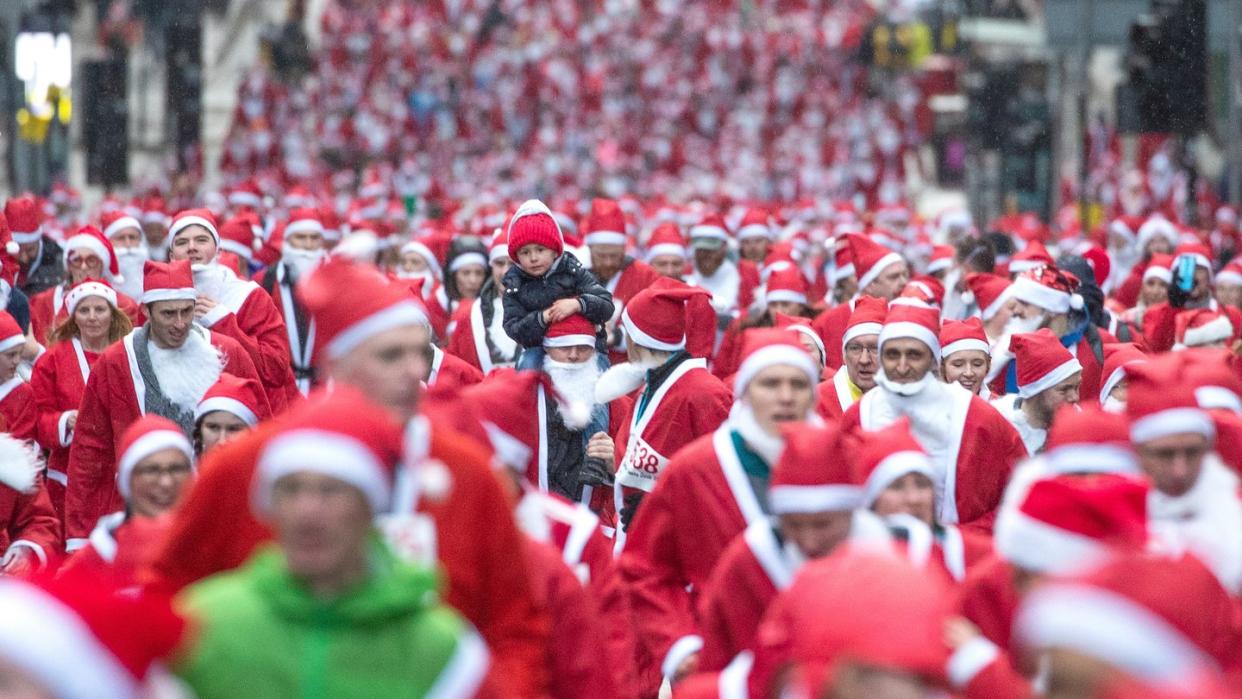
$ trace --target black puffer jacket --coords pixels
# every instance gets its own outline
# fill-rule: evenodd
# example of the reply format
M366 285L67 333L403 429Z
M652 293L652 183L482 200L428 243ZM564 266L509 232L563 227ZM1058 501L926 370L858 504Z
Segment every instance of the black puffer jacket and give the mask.
M565 252L542 277L531 276L514 263L503 277L504 289L503 297L504 331L523 348L541 346L546 330L541 313L559 299L574 298L579 300L582 314L597 326L608 322L614 311L614 304L610 293L572 253Z

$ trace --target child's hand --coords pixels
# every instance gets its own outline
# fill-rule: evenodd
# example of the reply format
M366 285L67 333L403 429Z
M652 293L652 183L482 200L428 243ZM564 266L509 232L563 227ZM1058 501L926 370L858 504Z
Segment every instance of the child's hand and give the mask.
M581 310L581 306L577 299L569 298L555 301L552 306L545 310L545 319L549 324L557 322L574 314Z

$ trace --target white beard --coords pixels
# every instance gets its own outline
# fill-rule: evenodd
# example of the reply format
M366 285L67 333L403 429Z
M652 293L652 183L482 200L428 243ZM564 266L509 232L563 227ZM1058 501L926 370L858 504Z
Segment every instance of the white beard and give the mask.
M291 271L295 281L301 279L324 259L326 252L322 249L312 251L293 248L285 244L282 248L282 256L281 260Z
M517 352L517 343L505 331L503 327L503 310L494 306L491 325L485 331L488 337L502 356L508 358L511 363Z
M747 404L739 401L732 407L728 420L730 426L738 432L749 447L769 464L775 466L785 445L784 440L777 436L770 435L759 425L751 407Z
M204 394L219 378L225 363L224 358L218 349L208 341L206 332L193 326L182 346L177 349L164 349L149 341L151 361L164 396L187 410L193 411Z
M545 356L543 363L543 369L548 375L561 398L562 416L568 426L575 427L569 424L571 416L586 414L589 420L590 413L598 403L595 394L595 386L602 373L594 357L582 363L563 362L557 361Z
M141 297L143 280L143 266L149 258L148 248L144 245L133 248L116 248L118 269L123 279L121 282L113 282L116 289L136 300Z
M395 272L395 277L402 279L416 279L420 278L429 280L434 279L434 275L430 271L425 269L421 271L408 271L398 268Z
M221 300L231 278L236 278L225 266L213 262L206 264L192 264L192 270L195 289L200 294L217 302Z
M1101 404L1102 409L1106 412L1117 414L1125 414L1126 402L1117 399L1111 395L1108 395Z
M594 388L594 396L597 403L609 403L638 389L644 384L649 367L635 362L625 362L611 367L600 376Z

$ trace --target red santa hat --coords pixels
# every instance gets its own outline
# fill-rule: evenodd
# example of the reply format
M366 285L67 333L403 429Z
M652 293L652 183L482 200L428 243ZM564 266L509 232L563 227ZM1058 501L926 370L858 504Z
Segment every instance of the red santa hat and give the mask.
M1008 267L1010 273L1019 273L1054 265L1054 259L1042 242L1033 239L1020 251L1011 257Z
M807 285L800 269L791 265L786 265L772 271L768 278L764 295L765 303L775 302L791 302L806 305L808 300L806 295Z
M1049 328L1043 328L1033 333L1016 334L1010 338L1009 349L1014 355L1017 368L1017 380L1019 397L1029 399L1051 388L1073 375L1082 371L1082 366L1069 350L1062 345L1058 337Z
M443 280L443 271L435 255L425 242L417 239L413 239L404 243L400 249L400 255L404 256L411 253L417 254L425 260L429 270L437 280ZM491 247L495 249L495 244Z
M26 338L16 320L6 311L0 310L0 352L7 351L25 343Z
M1173 255L1158 254L1152 256L1142 275L1142 281L1145 282L1152 277L1160 280L1167 284L1172 284Z
M1129 424L1124 416L1105 411L1097 406L1066 406L1060 409L1049 431L1044 450L1044 459L1049 472L1058 475L1097 473L1120 473L1137 475L1139 471L1136 457L1129 439Z
M122 231L132 227L142 234L142 225L137 218L123 211L116 211L104 213L101 217L101 224L103 227L103 234L109 240Z
M489 247L488 262L490 264L502 259L509 260L508 247L508 235L504 226L496 229L491 239Z
M1197 403L1204 410L1227 411L1236 415L1242 415L1242 382L1232 368L1232 351L1224 348L1206 348L1184 351L1179 356L1184 360L1185 370L1184 379L1193 385Z
M1109 343L1104 346L1104 362L1101 375L1103 379L1099 395L1099 401L1103 403L1120 381L1126 378L1126 368L1134 364L1145 362L1148 357L1135 343Z
M518 258L518 252L528 244L537 244L553 250L558 257L563 253L564 239L559 225L546 205L539 200L531 199L523 203L514 213L509 222L507 230L508 244L508 256L515 262Z
M974 317L970 317L963 321L956 321L949 319L943 321L939 338L942 347L941 354L942 358L946 359L954 353L962 351L981 351L990 356L991 348L983 328L981 319Z
M883 299L869 296L860 296L856 301L848 320L843 337L842 348L857 337L880 334L888 311L888 305Z
M31 679L51 696L67 699L144 696L151 692L144 684L153 665L173 653L180 643L186 627L184 620L175 614L166 597L119 595L115 590L87 576L70 574L54 579L41 579L37 585L13 577L0 579L0 634L0 660Z
M792 316L780 313L774 313L774 327L791 332L812 342L819 352L821 369L826 358L826 352L822 339L812 326L810 319L804 317Z
M255 234L252 219L253 214L248 212L228 219L220 228L220 240L219 247L223 250L231 252L248 261L252 258L254 251Z
M1137 233L1137 245L1140 250L1145 250L1150 242L1157 237L1163 238L1172 246L1177 245L1179 236L1176 227L1168 220L1161 215L1157 214L1149 218L1139 226Z
M24 195L19 197L11 198L6 201L4 214L9 226L13 241L19 244L31 244L39 242L43 233L41 225L44 218L38 202L33 196Z
M1228 315L1216 310L1203 308L1178 311L1175 319L1175 328L1176 342L1172 349L1181 350L1223 342L1228 343L1235 335L1235 330Z
M263 204L262 193L257 183L252 179L248 179L239 184L230 191L227 197L228 203L235 207L245 207L258 210Z
M831 286L835 287L842 280L856 276L856 270L853 260L851 249L846 241L838 239L833 250L833 265L828 274L828 280Z
M933 247L931 256L926 269L927 274L933 274L950 268L954 262L955 258L955 249L949 245L937 245Z
M994 317L1011 297L1008 292L1011 286L1011 282L1003 277L988 273L975 273L967 276L966 283L979 309L982 320L986 322Z
M1042 267L1019 274L1009 289L1009 296L1036 306L1052 313L1063 314L1067 313L1072 309L1082 309L1084 300L1077 294L1078 280L1071 274L1049 267Z
M556 394L547 374L541 371L517 371L510 368L501 368L487 375L483 381L464 390L462 394L463 404L471 407L488 438L493 450L493 462L524 475L528 472L538 455L540 440L540 430L538 422L537 387L542 386L551 395Z
M196 423L209 413L219 411L227 412L239 418L250 427L255 427L260 419L260 386L252 379L238 377L223 371L216 382L206 392L196 407L194 417Z
M270 511L273 486L283 477L300 472L313 472L345 482L361 491L375 515L385 513L390 509L395 468L402 456L402 428L389 411L371 402L358 389L338 384L330 391L312 397L283 416L280 430L272 436L259 454L251 492L253 511L263 516Z
M903 417L881 430L861 432L861 446L858 452L856 481L864 484L864 495L862 507L871 507L882 492L899 479L910 473L919 473L936 483L935 469L926 453L912 435L908 419Z
M116 291L105 281L86 279L72 286L66 293L64 299L68 314L72 316L79 303L86 298L93 296L103 298L113 309L119 305Z
M148 413L139 418L128 427L123 434L117 452L117 488L127 502L131 496L130 481L134 467L143 460L158 452L173 448L184 454L194 469L194 453L193 448L186 436L177 424L168 419L153 413Z
M1227 632L1223 620L1230 617L1231 599L1208 568L1192 555L1174 559L1152 556L1135 555L1118 558L1077 579L1054 581L1037 587L1023 602L1014 621L1015 636L1022 646L1033 649L1067 648L1100 660L1131 677L1159 687L1177 689L1203 673L1217 674L1219 664L1208 649L1219 648L1219 641Z
M847 239L860 290L864 289L879 277L883 270L892 265L904 262L904 258L899 254L861 234L847 234Z
M1120 474L1096 474L1088 476L1057 476L1036 481L1031 484L1020 506L1011 510L1003 510L996 524L995 544L998 554L1015 566L1034 573L1064 575L1084 570L1105 561L1117 552L1142 551L1147 543L1147 507L1148 487L1141 478Z
M816 426L802 424L784 430L785 446L773 470L768 500L774 515L814 513L853 510L863 506L864 489L853 481L848 454L852 452L853 441L848 434L832 426ZM824 458L826 454L836 454L840 458Z
M692 242L697 239L710 239L727 242L729 238L729 229L722 216L712 213L700 218L698 222L689 229L689 237Z
M932 353L935 361L939 363L941 348L939 338L940 324L938 311L934 309L907 305L894 305L889 308L879 339L879 348L882 353L885 342L901 338L909 338L917 340L926 345Z
M285 236L297 233L311 232L323 236L325 231L319 212L313 208L300 208L290 212L289 219L284 229Z
M739 397L744 394L750 382L760 371L773 366L791 366L804 372L812 385L818 382L819 367L802 345L787 332L774 328L756 328L746 332L743 339L742 359L734 379L734 396Z
M934 278L929 276L919 276L908 281L899 294L893 301L894 304L906 304L938 308L942 306L944 294L944 285Z
M154 195L147 198L144 204L144 208L142 214L142 219L144 223L157 223L163 225L167 225L170 221L167 211L167 205L163 198L158 195Z
M62 260L67 266L70 257L74 252L84 250L96 256L103 262L104 272L108 278L119 282L124 280L120 273L116 255L110 240L104 233L94 226L87 225L81 227L78 231L67 239L62 247Z
M1213 266L1211 261L1212 255L1211 250L1204 244L1197 242L1187 242L1177 246L1174 251L1173 256L1176 264L1176 259L1183 256L1187 256L1194 260L1195 266L1207 270L1210 276L1213 270Z
M296 295L316 324L315 364L342 357L371 337L398 327L430 324L428 317L406 288L390 283L375 269L335 256L318 266L297 286Z
M655 257L669 255L684 259L688 256L684 238L678 226L674 223L666 222L656 227L648 240L645 259L650 264Z
M583 315L576 313L550 325L547 329L542 343L544 347L559 348L581 346L588 346L594 348L596 343L595 326Z
M1215 439L1215 427L1210 415L1200 407L1194 392L1195 386L1184 376L1186 368L1176 355L1165 355L1140 364L1136 363L1127 367L1127 388L1126 415L1129 419L1131 441L1137 445L1165 437L1181 434L1199 434L1211 440Z
M163 301L182 300L196 300L198 296L193 283L193 275L190 261L185 259L166 263L148 260L144 264L143 292L140 301L144 304Z
M1219 272L1215 276L1214 281L1217 286L1225 285L1238 286L1242 286L1242 259L1234 258Z
M697 296L711 296L705 290L669 279L673 284L663 283L646 288L633 297L625 306L621 315L621 322L629 341L646 348L669 352L686 349L686 303Z
M751 238L762 238L770 241L775 238L775 232L768 212L760 208L753 207L746 210L738 225L736 237L740 240Z
M590 210L583 224L583 241L587 246L596 245L607 245L626 246L628 242L627 228L625 216L617 202L609 199L596 198L592 200Z
M178 234L190 226L201 226L209 232L218 247L221 243L215 216L206 208L183 210L175 215L169 227L168 236L168 241L174 241Z

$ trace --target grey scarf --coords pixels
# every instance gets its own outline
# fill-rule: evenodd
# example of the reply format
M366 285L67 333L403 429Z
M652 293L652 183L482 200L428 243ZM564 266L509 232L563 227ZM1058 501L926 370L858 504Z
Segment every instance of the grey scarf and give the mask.
M148 327L144 325L133 332L133 346L137 364L145 385L145 412L160 415L178 424L187 436L192 435L195 421L193 411L186 409L168 398L162 393L150 355L148 343Z

